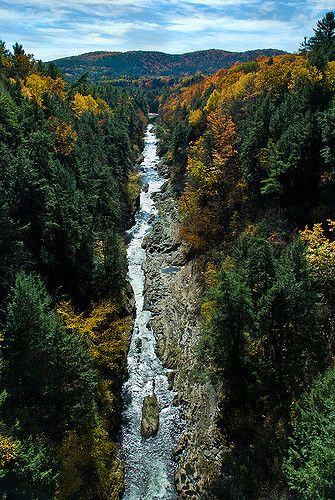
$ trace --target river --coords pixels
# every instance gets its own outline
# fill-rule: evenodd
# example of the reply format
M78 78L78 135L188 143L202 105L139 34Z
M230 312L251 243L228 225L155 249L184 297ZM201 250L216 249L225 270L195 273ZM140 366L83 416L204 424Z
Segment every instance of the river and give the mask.
M123 388L124 407L121 440L126 469L124 500L152 500L156 499L173 500L177 497L174 485L174 463L172 459L172 451L177 437L179 422L179 409L173 405L173 393L169 389L166 371L156 353L156 342L154 333L148 324L150 320L150 312L144 309L145 275L143 269L146 257L146 253L142 245L145 236L149 233L157 213L152 195L160 190L164 180L157 171L159 159L157 152L157 138L154 132L154 127L152 123L147 126L145 137L144 159L140 168L143 187L148 185L148 189L142 189L139 209L136 216L135 224L128 234L130 240L127 251L129 267L129 280L134 291L136 304L136 318L128 358L128 378ZM142 438L140 429L143 400L145 396L152 394L153 390L159 401L160 409L160 426L157 435L146 440Z

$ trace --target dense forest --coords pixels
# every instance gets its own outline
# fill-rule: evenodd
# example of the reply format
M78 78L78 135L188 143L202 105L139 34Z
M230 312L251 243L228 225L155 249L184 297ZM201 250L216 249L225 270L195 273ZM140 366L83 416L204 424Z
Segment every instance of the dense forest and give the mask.
M87 71L93 81L109 80L126 76L131 78L156 77L179 77L195 74L198 70L205 74L211 74L222 68L228 68L238 61L242 62L253 60L262 55L266 56L279 55L284 51L270 49L241 52L232 52L221 50L206 50L181 54L168 54L160 52L144 51L116 52L94 52L55 60L54 62L64 73L67 79L78 78Z
M201 65L191 77L117 78L110 82L89 83L85 75L66 83L56 65L39 62L16 43L11 51L0 41L0 413L0 492L3 499L120 499L124 488L124 467L118 442L122 403L120 392L126 373L126 360L133 323L131 294L127 280L125 231L131 225L139 192L139 172L134 168L142 150L148 109L158 110L159 146L178 205L180 235L187 249L187 259L199 262L203 293L201 300L202 331L198 351L198 368L193 377L211 381L219 393L220 429L227 449L219 481L208 482L208 498L330 500L335 498L335 364L335 212L335 15L330 11L317 25L311 38L305 39L298 54L262 55L204 77Z
M132 312L129 305L124 231L131 223L134 204L139 191L138 174L132 168L141 153L147 108L143 95L111 86L89 86L84 77L67 86L55 65L45 65L25 52L21 45L16 44L11 53L1 41L0 48L0 144L1 154L0 199L0 298L1 345L0 372L1 381L0 404L0 498L17 499L119 498L123 489L123 468L116 439L120 421L120 390L126 369L126 358L132 324Z
M335 193L335 16L331 11L317 25L311 38L305 40L298 54L259 58L254 61L239 64L189 85L178 85L162 103L159 129L161 154L165 157L178 199L182 239L188 244L189 259L202 257L204 294L201 309L204 325L199 351L199 376L210 378L220 390L221 428L227 449L220 480L211 486L209 497L234 499L263 498L331 499L335 497L335 455L333 442L335 427L334 357L335 351L334 295L335 275L334 207Z

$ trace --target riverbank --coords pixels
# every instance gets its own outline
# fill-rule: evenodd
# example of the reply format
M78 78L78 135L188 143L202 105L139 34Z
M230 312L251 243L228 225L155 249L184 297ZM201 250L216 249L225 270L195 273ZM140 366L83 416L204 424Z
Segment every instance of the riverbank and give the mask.
M136 319L127 360L128 378L123 387L123 420L121 434L121 442L126 471L125 482L124 500L151 500L155 498L174 500L177 496L174 485L174 463L172 459L172 453L179 427L179 409L173 404L174 394L170 389L165 369L157 355L155 335L149 325L151 314L146 308L144 301L146 252L142 245L145 235L150 232L157 213L153 196L158 193L164 181L157 170L159 159L157 152L157 139L153 131L153 125L149 124L145 137L145 146L143 154L143 161L139 168L142 188L139 209L135 216L135 225L127 232L128 240L127 254L129 267L129 280L134 292L136 311ZM151 429L147 433L147 423Z
M209 381L200 380L196 375L197 367L197 346L201 329L200 301L203 293L202 279L203 263L200 259L188 260L188 248L180 241L179 234L177 204L173 191L168 181L163 187L161 193L155 195L155 201L159 216L145 242L147 257L145 265L146 282L145 297L146 308L151 311L151 326L156 336L158 353L164 365L169 371L169 383L175 394L175 404L181 404L183 418L186 424L185 429L179 439L174 451L177 466L175 481L179 498L192 499L215 498L215 485L219 478L225 447L222 436L217 426L218 414L218 405L217 394L220 388L214 388Z

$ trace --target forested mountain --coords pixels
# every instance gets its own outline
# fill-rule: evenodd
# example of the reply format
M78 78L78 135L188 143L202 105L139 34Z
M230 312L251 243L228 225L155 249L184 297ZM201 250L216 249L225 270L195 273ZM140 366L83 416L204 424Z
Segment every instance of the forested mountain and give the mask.
M199 71L205 74L211 74L222 68L228 68L237 62L243 62L255 59L260 56L272 56L283 54L281 50L267 49L242 52L232 52L221 50L206 50L182 54L167 54L160 52L138 51L124 52L94 52L60 59L53 61L63 72L66 78L71 80L87 72L92 80L111 79L123 76L138 78L146 76L173 76L178 77L186 75L191 75Z
M178 479L196 490L201 479L207 491L198 498L332 500L335 496L334 406L335 352L335 17L331 11L318 23L311 38L306 39L297 55L267 51L239 54L213 51L174 56L158 53L94 54L57 61L72 82L66 83L56 66L36 61L17 43L11 52L0 42L0 493L4 499L25 500L120 499L124 488L124 465L117 440L121 416L121 387L126 375L126 360L133 323L132 304L127 279L125 231L130 226L139 192L139 172L133 168L142 152L149 97L159 108L158 122L159 148L169 180L162 193L163 207L173 206L179 241L161 241L167 233L151 219L160 241L144 245L153 254L181 251L177 265L154 269L164 284L191 262L191 274L175 290L179 308L169 310L175 322L188 306L183 297L193 298L190 284L195 283L196 313L200 318L199 345L188 344L196 321L179 325L181 342L171 346L176 354L184 348L192 369L171 363L164 337L164 361L170 369L166 389L179 374L190 397L198 398L202 414L216 414L213 461L220 462L219 475L213 475L211 465L204 459L199 475L188 462ZM141 81L140 86L122 78L114 85L105 81L123 74L127 66L130 76L170 75ZM199 398L198 379L210 394L212 409L201 406L206 399ZM198 447L188 457L182 446L194 446L186 440L173 456L196 459ZM83 74L93 67L92 78L105 80L91 85ZM200 418L187 407L184 418ZM144 382L155 392L155 378ZM187 404L177 393L173 403ZM138 356L143 346L132 344ZM152 297L156 303L165 288ZM140 318L147 328L148 314ZM170 317L161 318L152 314L152 322ZM195 74L174 80L188 72Z
M334 125L335 121L335 20L332 12L316 25L314 36L306 40L299 55L264 57L223 70L188 86L178 87L164 99L160 120L161 153L165 156L178 198L182 237L188 245L189 257L202 266L204 294L202 302L203 330L199 350L199 371L220 386L220 426L226 448L221 475L209 488L209 497L238 499L262 498L330 499L335 497L334 411L335 297L335 243L334 239L335 161Z
M82 80L68 87L53 67L37 62L17 43L10 53L2 42L0 48L0 297L1 347L0 370L0 498L21 499L119 498L123 489L123 467L115 441L120 421L120 388L126 369L126 360L132 323L126 284L127 265L123 232L129 224L134 200L138 194L137 175L132 169L142 149L146 104L142 96L106 86L101 89L89 86Z

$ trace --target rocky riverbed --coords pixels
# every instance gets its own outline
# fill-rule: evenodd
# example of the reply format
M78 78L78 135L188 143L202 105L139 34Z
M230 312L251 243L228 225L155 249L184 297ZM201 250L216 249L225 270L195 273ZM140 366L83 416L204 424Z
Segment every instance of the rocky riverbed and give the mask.
M199 259L188 259L188 248L179 239L178 215L175 196L168 182L156 196L156 203L159 213L159 218L155 223L151 232L144 242L147 252L145 267L146 280L145 297L145 307L152 312L151 323L157 339L157 349L165 367L168 368L170 385L176 393L175 404L181 404L185 427L174 451L177 467L175 478L177 491L180 498L189 500L219 498L213 493L219 476L224 453L226 449L222 436L217 426L218 412L217 395L219 388L214 388L210 382L202 380L196 375L197 367L197 346L201 329L200 301L203 293L202 282L203 262Z

